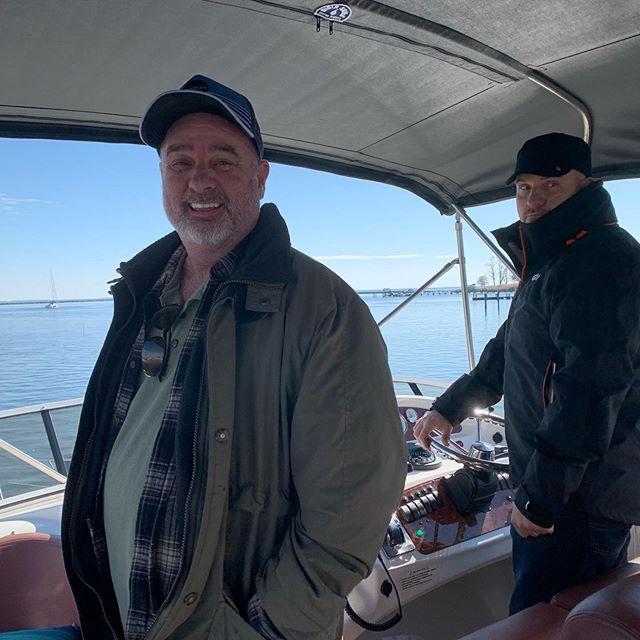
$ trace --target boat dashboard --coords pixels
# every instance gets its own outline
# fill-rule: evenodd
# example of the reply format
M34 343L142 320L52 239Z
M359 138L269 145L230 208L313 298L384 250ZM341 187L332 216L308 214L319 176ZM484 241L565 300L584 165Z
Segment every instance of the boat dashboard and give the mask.
M465 621L465 629L482 626L507 614L494 603L506 603L510 589L508 560L511 547L509 531L511 495L506 462L489 473L462 462L456 454L425 450L415 439L413 428L416 422L432 404L432 397L411 394L397 395L398 415L407 445L407 477L400 502L393 513L377 559L370 576L354 588L347 599L354 617L345 614L344 640L368 640L381 637L377 632L390 628L389 622L398 622L393 628L393 635L408 634L412 640L422 640L415 631L422 628L425 615L429 620L429 635L438 628L437 637L443 640L461 635L448 616L438 615L437 611L449 611L450 601L463 602L467 609L480 610L477 599L494 590L492 601L487 603L488 615L473 620L468 610L460 619ZM59 473L46 467L47 486L1 499L0 504L0 536L35 531L59 535L64 484L58 482ZM466 450L470 450L475 441L491 442L499 453L504 439L503 426L496 420L486 416L482 419L469 419L453 431L452 442ZM23 454L22 462L37 470L45 465ZM404 618L399 622L399 608L404 609ZM39 415L41 408L32 409Z
M501 447L504 435L503 428L494 420L466 420L454 430L451 440L468 451L476 440L494 443L498 452L498 465L489 470L471 467L448 453L425 450L414 438L413 425L431 407L432 398L412 396L398 396L399 415L407 443L408 471L400 503L393 514L380 552L371 575L357 586L349 595L343 640L354 640L367 631L382 631L399 617L399 608L427 596L444 585L510 556L511 540L509 531L512 495L508 472L508 460Z

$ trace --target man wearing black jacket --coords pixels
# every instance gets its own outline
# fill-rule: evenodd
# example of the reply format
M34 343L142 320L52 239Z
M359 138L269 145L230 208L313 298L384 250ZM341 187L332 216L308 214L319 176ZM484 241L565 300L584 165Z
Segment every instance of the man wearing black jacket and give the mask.
M560 590L625 563L632 524L640 523L640 284L640 244L619 226L610 198L602 183L591 178L590 148L581 139L561 133L551 133L528 140L519 151L515 170L508 183L515 182L519 222L493 233L522 275L506 321L485 348L477 366L452 384L414 428L417 438L426 445L433 428L441 430L447 443L453 426L472 414L473 408L488 406L504 395L507 442L509 446L511 478L515 493L512 515L513 562L515 586L510 605L510 614L550 598Z

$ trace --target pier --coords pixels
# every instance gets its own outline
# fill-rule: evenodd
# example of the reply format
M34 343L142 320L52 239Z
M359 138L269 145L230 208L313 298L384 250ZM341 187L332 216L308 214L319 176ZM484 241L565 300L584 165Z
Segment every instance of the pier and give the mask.
M389 288L385 288L381 290L359 290L358 294L366 294L381 295L384 297L408 297L414 294L416 290L415 288L401 288L395 289ZM420 295L438 296L445 295L461 295L461 288L438 288L436 289L425 289Z
M495 300L497 301L511 299L515 293L515 288L501 289L469 287L469 293L474 301L478 300L483 301ZM383 297L408 297L414 294L416 290L415 288L385 288L383 289L378 289L358 290L357 293L363 295L380 295ZM438 296L461 295L461 287L449 287L447 288L437 288L424 290L420 295L425 296Z
M498 300L511 299L516 291L509 290L485 291L479 291L475 290L477 291L472 291L472 300L481 300L485 301L490 300Z

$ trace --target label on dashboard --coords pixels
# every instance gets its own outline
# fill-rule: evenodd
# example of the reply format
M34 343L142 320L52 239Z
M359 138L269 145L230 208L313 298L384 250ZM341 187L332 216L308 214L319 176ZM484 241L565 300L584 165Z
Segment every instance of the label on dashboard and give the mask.
M428 583L435 580L436 567L418 567L400 580L400 590L405 591Z

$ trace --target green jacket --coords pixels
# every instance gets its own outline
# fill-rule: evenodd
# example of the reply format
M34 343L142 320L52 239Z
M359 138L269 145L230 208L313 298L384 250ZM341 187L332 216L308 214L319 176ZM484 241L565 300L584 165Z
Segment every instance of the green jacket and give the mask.
M149 639L205 638L251 640L261 638L242 617L246 603L256 590L270 619L287 640L335 640L341 636L345 595L370 572L391 515L398 503L406 470L406 455L383 341L366 305L341 279L317 262L291 248L285 224L274 205L264 205L259 222L244 244L241 263L215 298L208 321L207 376L209 398L207 479L201 495L204 502L199 530L191 532L189 568L148 634ZM108 429L113 398L128 351L142 320L141 301L180 240L172 233L120 267L123 279L114 285L115 317L88 388L69 477L63 517L63 541L68 575L77 601L85 639L122 637L111 580L97 572L85 519L101 522L101 472L112 442Z

